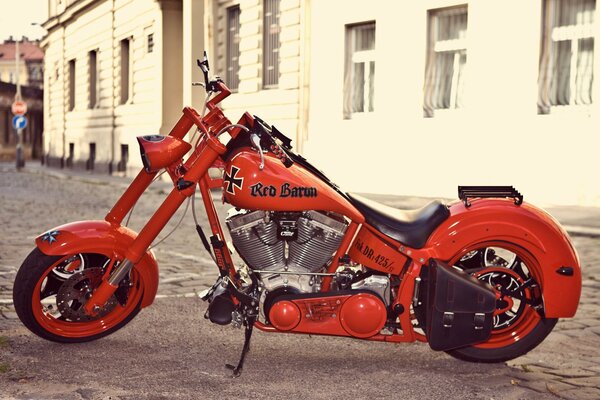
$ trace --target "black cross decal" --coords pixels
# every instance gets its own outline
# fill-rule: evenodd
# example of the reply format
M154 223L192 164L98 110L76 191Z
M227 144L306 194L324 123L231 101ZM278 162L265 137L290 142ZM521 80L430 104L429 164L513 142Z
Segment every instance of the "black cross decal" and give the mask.
M228 183L227 184L226 192L235 195L235 189L236 187L241 190L243 186L243 179L245 178L240 177L236 177L237 173L239 172L239 168L235 167L236 166L231 166L231 175L225 172L224 183Z

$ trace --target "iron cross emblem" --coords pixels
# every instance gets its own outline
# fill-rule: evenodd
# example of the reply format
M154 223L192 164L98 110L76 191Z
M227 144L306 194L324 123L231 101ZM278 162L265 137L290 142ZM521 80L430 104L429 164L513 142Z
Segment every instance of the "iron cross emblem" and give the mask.
M239 168L235 167L236 166L231 166L230 174L226 172L225 173L224 181L227 185L226 192L235 195L235 189L236 187L241 190L243 186L243 182L244 178L242 177L237 178L237 173L239 172Z
M58 240L54 237L60 234L60 232L58 231L47 231L42 237L42 242L44 241L48 241L49 244L53 244L52 243L57 241Z

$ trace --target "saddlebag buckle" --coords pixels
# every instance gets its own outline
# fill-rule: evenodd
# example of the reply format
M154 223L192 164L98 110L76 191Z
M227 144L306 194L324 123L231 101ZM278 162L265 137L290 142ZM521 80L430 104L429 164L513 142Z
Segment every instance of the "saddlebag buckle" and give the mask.
M452 323L454 319L454 313L452 312L444 312L443 317L443 327L446 328L450 328L452 327Z
M477 330L483 330L485 326L485 320L486 314L484 313L475 313L473 320L474 324L474 329Z

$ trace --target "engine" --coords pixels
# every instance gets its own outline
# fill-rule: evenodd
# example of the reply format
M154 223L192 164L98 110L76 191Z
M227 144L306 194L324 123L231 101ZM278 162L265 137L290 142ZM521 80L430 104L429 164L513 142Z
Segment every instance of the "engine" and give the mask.
M291 287L300 292L318 292L320 280L312 275L280 274L276 272L307 273L320 271L331 260L333 253L339 248L348 224L341 215L316 211L291 212L253 211L243 210L230 214L226 221L229 228L233 244L239 254L251 269L273 271L273 274L262 273L262 281L266 290L270 292L280 287Z

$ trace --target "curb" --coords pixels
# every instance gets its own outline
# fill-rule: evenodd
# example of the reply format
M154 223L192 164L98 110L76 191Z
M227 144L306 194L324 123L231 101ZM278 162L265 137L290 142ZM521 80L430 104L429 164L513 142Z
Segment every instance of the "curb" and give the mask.
M103 175L95 175L92 173L88 175L71 174L50 168L40 166L38 167L25 167L23 172L49 176L62 180L74 180L86 183L99 184L113 184L124 187L129 186L129 179L133 179L133 177L126 177L110 176L110 179ZM600 238L600 228L586 226L572 225L562 225L569 235L577 237ZM15 172L15 168L0 165L0 172ZM159 182L155 183L167 185L167 182ZM214 192L212 197L215 197Z
M581 226L577 226L563 225L563 228L572 236L577 237L600 238L600 228L585 227Z

